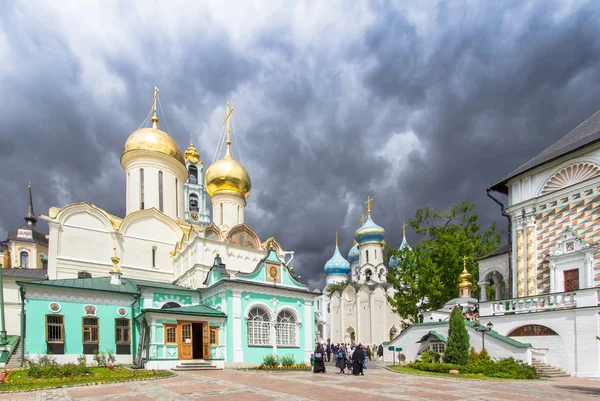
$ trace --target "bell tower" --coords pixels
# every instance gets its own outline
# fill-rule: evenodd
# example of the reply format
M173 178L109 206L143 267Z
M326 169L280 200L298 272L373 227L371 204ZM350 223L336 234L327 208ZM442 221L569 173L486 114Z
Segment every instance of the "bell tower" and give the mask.
M210 213L206 206L206 200L207 196L206 189L204 185L204 171L203 173L204 164L200 159L199 154L193 143L193 137L190 135L190 144L185 153L184 157L188 174L188 178L184 185L184 218L187 223L200 225L204 227L210 224Z

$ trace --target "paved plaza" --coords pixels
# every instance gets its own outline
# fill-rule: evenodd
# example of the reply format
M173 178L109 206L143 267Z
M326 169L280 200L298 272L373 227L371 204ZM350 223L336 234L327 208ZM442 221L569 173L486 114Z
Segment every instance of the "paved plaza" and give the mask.
M287 400L292 401L315 400L357 400L361 401L393 399L419 401L498 400L531 401L554 400L587 400L600 398L600 382L577 378L566 378L558 380L529 382L509 381L487 381L437 378L398 374L382 369L366 370L365 376L342 376L329 369L326 374L314 374L310 372L265 372L232 370L184 372L173 378L149 381L133 382L0 395L0 400L47 401L71 400L100 401L193 400L197 399L221 401L240 400L259 401Z

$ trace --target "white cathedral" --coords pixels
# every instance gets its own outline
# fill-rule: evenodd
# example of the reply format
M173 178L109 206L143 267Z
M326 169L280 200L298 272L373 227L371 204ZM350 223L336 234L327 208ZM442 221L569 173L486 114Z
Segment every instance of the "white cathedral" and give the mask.
M399 333L403 326L402 320L389 303L387 298L394 296L394 289L387 281L388 267L384 264L385 230L374 222L371 217L371 197L367 201L367 216L366 223L362 218L362 225L354 234L355 241L346 259L340 254L336 233L336 246L332 258L325 264L326 284L323 294L317 301L316 313L317 333L317 340L322 342L343 343L381 344L392 339ZM344 288L334 292L329 296L327 291L329 286L347 283ZM388 263L390 268L398 268L398 260L392 257ZM403 249L408 246L404 232L402 244L399 249Z

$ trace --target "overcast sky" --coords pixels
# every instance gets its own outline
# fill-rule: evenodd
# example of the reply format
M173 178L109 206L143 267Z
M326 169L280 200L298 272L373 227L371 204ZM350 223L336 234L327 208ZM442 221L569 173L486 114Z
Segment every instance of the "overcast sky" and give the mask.
M323 283L323 265L333 253L335 231L340 231L340 250L347 255L367 195L374 197L372 218L386 229L387 244L397 247L401 239L401 224L423 206L446 208L464 199L474 200L484 224L496 219L506 228L497 205L485 196L486 189L600 109L600 3L579 1L361 2L338 1L304 2L274 1L66 2L17 2L0 0L0 234L4 239L8 229L21 225L26 211L27 181L32 181L36 213L48 213L48 208L86 200L122 217L125 211L125 174L119 162L125 139L142 123L151 105L154 85L158 86L169 132L185 150L191 132L206 166L212 162L227 99L235 106L234 119L243 162L253 182L245 218L263 240L274 235L286 249L296 251L295 269L312 284ZM410 244L418 239L409 231Z

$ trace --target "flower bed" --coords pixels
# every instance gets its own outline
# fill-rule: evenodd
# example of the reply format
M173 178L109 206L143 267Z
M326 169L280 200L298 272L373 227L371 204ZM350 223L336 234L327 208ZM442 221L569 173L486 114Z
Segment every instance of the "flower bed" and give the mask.
M92 385L97 384L141 380L170 377L175 373L167 371L145 370L132 370L118 366L115 367L90 367L89 372L81 375L62 377L33 377L30 373L28 369L18 370L5 370L0 375L0 392L13 391L23 391L79 385Z
M307 364L297 364L289 366L277 365L279 366L269 366L263 364L254 369L259 370L277 371L296 370L305 371L309 371L311 370L311 366Z

